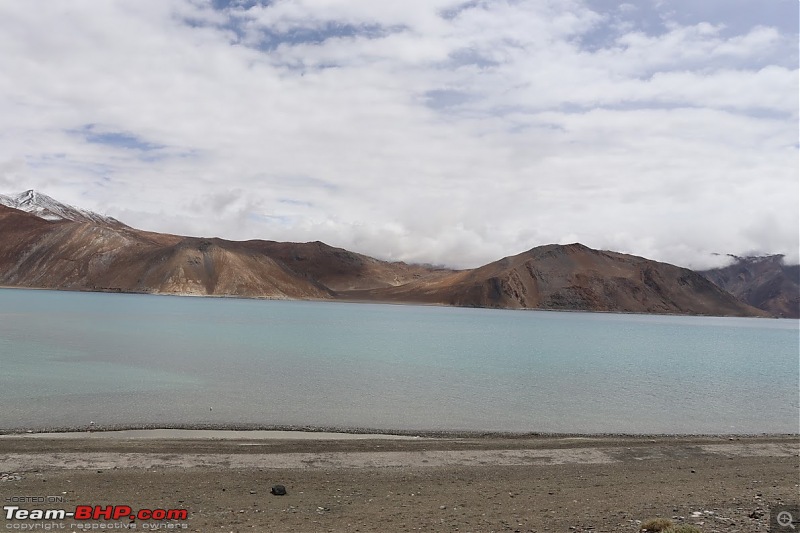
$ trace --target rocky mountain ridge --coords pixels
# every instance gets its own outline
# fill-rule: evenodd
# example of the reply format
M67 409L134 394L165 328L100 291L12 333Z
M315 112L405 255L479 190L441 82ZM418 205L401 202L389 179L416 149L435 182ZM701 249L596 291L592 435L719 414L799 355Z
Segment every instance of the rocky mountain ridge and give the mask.
M520 309L544 309L669 314L690 314L744 316L766 316L763 311L752 308L691 270L630 255L591 249L579 243L565 245L544 245L472 270L457 272L435 279L423 279L400 286L365 291L374 300Z
M20 210L0 205L0 285L75 290L302 299L330 299L335 297L334 289L378 288L406 282L423 275L436 275L436 269L382 261L319 243L279 243L268 241L228 241L223 239L187 237L149 232L102 223L44 219Z

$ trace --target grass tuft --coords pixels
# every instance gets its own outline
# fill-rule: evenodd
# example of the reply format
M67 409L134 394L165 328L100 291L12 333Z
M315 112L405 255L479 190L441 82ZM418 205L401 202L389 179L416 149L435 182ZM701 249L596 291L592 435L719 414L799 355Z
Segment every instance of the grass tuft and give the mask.
M645 522L641 524L641 530L650 533L661 532L666 530L674 526L674 524L671 520L662 518L655 518L657 519L652 519Z

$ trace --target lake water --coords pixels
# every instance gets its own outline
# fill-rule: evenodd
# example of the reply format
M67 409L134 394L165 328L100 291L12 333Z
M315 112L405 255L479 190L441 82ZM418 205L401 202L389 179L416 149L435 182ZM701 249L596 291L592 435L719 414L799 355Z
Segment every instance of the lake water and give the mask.
M0 290L0 429L87 427L91 420L97 425L205 425L304 426L415 430L479 430L588 433L798 433L799 338L797 320L687 317L517 311L411 306L199 298L20 290Z

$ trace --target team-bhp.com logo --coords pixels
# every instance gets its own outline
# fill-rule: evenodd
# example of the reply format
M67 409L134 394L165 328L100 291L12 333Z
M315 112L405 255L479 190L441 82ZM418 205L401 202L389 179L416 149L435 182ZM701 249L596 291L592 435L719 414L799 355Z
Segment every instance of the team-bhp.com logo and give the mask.
M129 506L125 505L107 506L96 506L82 505L76 506L74 511L68 511L64 509L24 509L18 506L7 505L3 507L6 520L63 520L69 518L77 521L104 520L118 521L127 519L131 520L148 521L183 520L188 519L188 511L184 509L144 509L134 510Z

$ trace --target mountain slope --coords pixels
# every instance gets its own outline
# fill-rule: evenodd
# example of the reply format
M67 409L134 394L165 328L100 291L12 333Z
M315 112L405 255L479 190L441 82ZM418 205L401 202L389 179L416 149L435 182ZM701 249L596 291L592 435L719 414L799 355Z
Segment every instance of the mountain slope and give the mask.
M782 254L757 257L733 257L736 261L729 266L700 272L705 277L746 303L767 311L776 316L790 318L800 318L800 265L786 265Z
M541 246L515 256L507 257L474 270L459 272L434 280L422 280L398 287L365 291L350 291L345 295L352 298L465 306L623 312L750 316L763 316L767 314L743 303L693 271L639 257L612 252L594 250L580 244Z
M332 287L386 287L433 272L425 267L385 262L318 243L278 243L267 241L250 241L242 242L177 236L140 231L124 226L62 220L47 220L16 209L0 206L0 285L78 290L91 290L303 299L334 298Z
M8 286L178 294L256 296L275 298L331 298L331 292L312 280L302 278L269 257L239 252L228 247L226 241L200 239L154 234L96 224L44 220L21 211L0 206L0 284Z
M249 249L256 250L280 261L295 272L300 272L318 281L334 291L344 291L396 286L424 278L437 277L454 272L452 270L416 265L411 265L401 262L387 262L340 248L332 247L322 242L298 243L266 241L246 241L243 245Z

